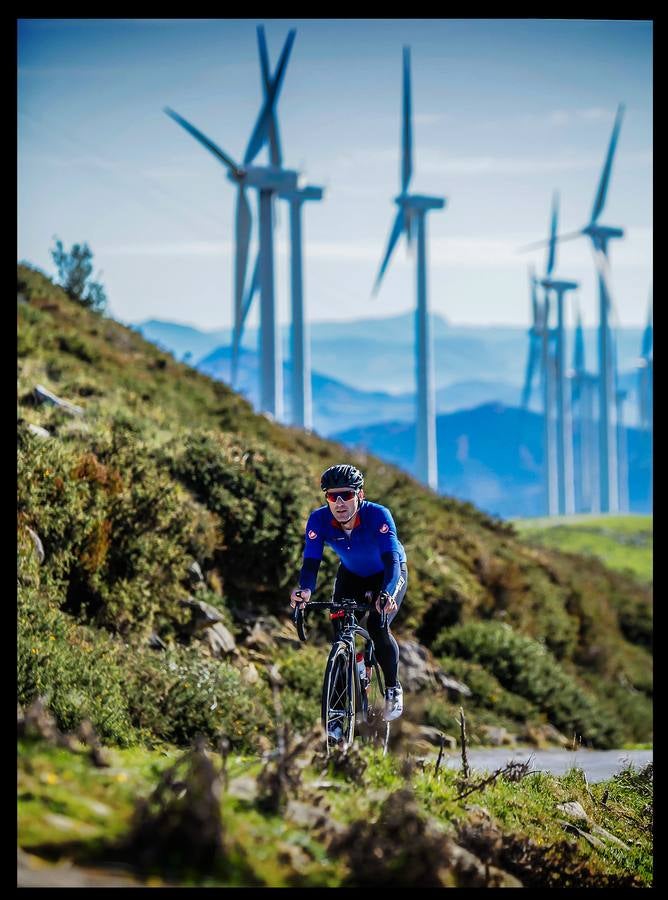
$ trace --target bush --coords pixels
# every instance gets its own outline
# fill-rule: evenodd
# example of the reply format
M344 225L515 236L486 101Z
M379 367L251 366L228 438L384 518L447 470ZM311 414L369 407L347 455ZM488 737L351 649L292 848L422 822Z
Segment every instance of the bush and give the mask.
M59 282L70 298L80 303L87 308L100 312L104 310L107 298L103 287L100 283L91 280L93 268L91 260L93 256L92 252L86 242L82 245L74 244L70 252L66 252L61 241L56 238L56 246L50 252L58 271Z
M301 565L304 526L312 497L312 490L301 467L288 457L259 442L224 434L199 433L190 437L184 450L168 448L174 455L173 472L219 520L222 542L216 552L215 560L229 595L233 591L244 596L251 595L271 608L285 601L285 588L295 579Z
M24 430L20 433L18 509L23 522L37 530L45 546L44 577L61 586L64 609L123 634L133 631L144 635L155 629L169 633L187 617L180 601L185 593L182 583L193 556L202 563L215 545L214 522L186 495L131 432L117 426L106 439L99 438L94 452L38 440Z
M20 586L18 593L17 697L20 705L27 706L37 697L44 697L60 729L64 731L73 731L84 718L88 718L102 739L113 744L125 746L135 743L139 736L134 730L127 706L124 662L120 645L104 633L78 625L57 609L57 597L50 593Z
M456 656L479 663L490 671L506 690L525 698L546 714L550 722L567 735L576 734L584 743L603 748L612 747L620 743L623 731L616 719L603 709L596 699L581 687L562 669L549 651L540 643L517 633L508 625L492 622L472 622L443 631L434 645L434 652Z

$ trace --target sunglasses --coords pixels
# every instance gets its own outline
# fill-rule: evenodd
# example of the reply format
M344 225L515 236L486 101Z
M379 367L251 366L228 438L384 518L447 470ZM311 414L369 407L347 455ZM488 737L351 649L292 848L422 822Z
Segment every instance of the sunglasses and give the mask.
M356 495L356 491L351 489L343 489L335 491L334 490L325 492L326 499L330 502L336 502L337 497L341 498L344 501L350 501Z

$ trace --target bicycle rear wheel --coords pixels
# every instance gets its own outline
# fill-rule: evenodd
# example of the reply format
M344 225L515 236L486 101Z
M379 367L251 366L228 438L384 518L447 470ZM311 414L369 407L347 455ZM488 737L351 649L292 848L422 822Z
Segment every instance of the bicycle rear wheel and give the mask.
M384 720L385 693L384 680L379 664L374 658L371 668L371 678L366 690L362 692L362 700L363 720L359 726L360 735L365 742L382 746L384 754L386 751L389 738L390 723Z
M334 747L348 747L353 743L355 723L355 696L353 674L354 657L346 643L340 642L333 645L327 663L324 677L321 708L321 718L326 740L327 752Z

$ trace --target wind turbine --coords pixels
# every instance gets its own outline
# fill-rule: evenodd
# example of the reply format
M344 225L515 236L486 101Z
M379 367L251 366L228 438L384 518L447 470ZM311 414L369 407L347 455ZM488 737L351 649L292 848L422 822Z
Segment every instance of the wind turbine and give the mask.
M272 164L268 166L253 166L253 161L275 127L274 111L296 33L294 29L289 32L283 47L276 70L265 93L265 98L241 164L237 162L194 126L170 108L164 108L167 113L228 168L228 177L238 186L235 232L236 251L235 255L233 357L232 384L236 377L236 363L244 315L244 291L251 226L251 212L245 193L246 188L252 187L258 190L260 262L258 275L261 301L260 320L261 373L260 408L276 419L281 419L283 396L281 350L276 321L274 293L273 232L272 198L281 190L292 189L297 186L297 173Z
M290 210L291 286L291 303L292 321L291 338L292 384L291 423L307 430L312 429L312 409L310 348L305 326L303 285L301 208L306 201L323 199L323 188L313 186L302 186L299 181L295 186L279 192L280 198L288 202ZM273 110L269 120L268 141L271 165L279 168L283 164L277 122ZM257 32L263 87L265 98L269 95L271 84L267 47L263 28L259 26ZM253 276L243 303L239 335L235 345L238 349L244 322L259 284L260 252L258 252Z
M573 410L577 410L577 415L574 419L579 455L579 464L575 469L577 477L575 478L576 494L576 512L594 512L599 510L598 491L599 484L596 451L597 441L594 426L594 406L597 377L586 371L584 335L580 311L578 309L574 343L573 368L574 372L571 382L571 405Z
M416 280L417 303L416 314L416 370L417 392L416 440L416 466L418 479L435 491L438 485L435 406L432 342L427 297L426 215L429 210L442 209L445 205L446 199L407 193L412 174L412 140L410 66L410 51L408 47L403 47L403 75L401 191L395 199L398 209L390 234L386 250L371 295L376 295L394 249L401 235L405 232L409 242L415 232L417 243Z
M551 221L551 228L546 276L541 283L546 292L546 303L549 309L549 295L552 291L556 296L557 322L555 356L555 367L557 422L558 510L560 514L572 515L575 510L571 412L566 383L565 358L565 321L564 296L567 291L574 290L579 286L578 282L560 280L551 278L556 258L556 236L558 216L558 193L554 192Z
M527 410L530 404L536 365L540 358L542 332L545 326L545 305L540 303L537 293L538 280L536 276L534 266L529 266L529 274L531 301L532 323L528 330L529 348L525 377L521 398L521 410Z
M650 295L647 323L642 336L638 391L639 397L639 411L640 427L645 430L650 430L652 426L653 398L652 382L653 370L653 341L652 300Z
M611 304L608 252L608 243L611 239L624 237L623 229L598 224L598 219L604 207L624 109L624 105L620 103L617 112L604 165L595 198L589 223L580 230L557 237L562 241L574 239L584 235L591 239L599 284L599 404L600 501L602 512L615 512L618 508L618 482L615 425L615 385L616 379L612 361L611 335L608 320ZM524 248L533 249L543 243Z

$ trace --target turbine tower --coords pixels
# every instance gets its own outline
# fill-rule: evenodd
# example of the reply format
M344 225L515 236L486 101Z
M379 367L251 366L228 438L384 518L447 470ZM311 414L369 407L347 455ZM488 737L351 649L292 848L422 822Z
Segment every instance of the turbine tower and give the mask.
M595 512L599 510L598 489L599 484L596 452L597 440L594 424L594 406L597 377L586 371L584 334L580 312L578 309L574 346L573 369L574 373L571 382L571 404L573 411L578 413L573 416L575 435L577 439L579 465L575 467L576 512Z
M558 216L558 195L555 191L552 210L551 229L546 277L540 282L546 292L546 303L549 309L549 296L552 291L556 296L557 325L554 367L555 371L557 413L556 418L556 427L558 486L558 514L572 515L575 510L573 456L571 409L566 384L565 357L565 322L564 295L569 291L577 289L578 282L553 279L551 275L554 268L556 256L556 236Z
M315 186L302 186L298 184L279 193L279 197L287 201L290 208L290 242L291 252L290 273L291 295L291 351L292 371L291 424L308 430L312 430L312 396L310 354L310 346L306 329L304 312L301 209L304 203L311 200L322 200L323 189ZM257 31L264 97L270 96L271 84L267 47L263 28L259 25ZM269 120L268 139L269 153L272 166L281 168L282 158L277 120L273 113ZM235 345L238 350L245 319L259 285L260 259L261 255L259 251L250 286L244 300L239 335Z
M194 126L170 108L164 111L186 130L227 167L229 179L238 185L235 233L234 322L232 356L233 360L232 383L236 380L236 363L244 315L244 291L251 226L251 215L245 189L250 186L258 190L260 259L259 278L261 303L260 318L261 376L260 408L275 419L281 419L283 398L281 348L276 321L274 290L273 221L273 198L279 191L297 188L297 173L272 164L268 166L253 166L252 163L275 126L274 111L296 33L293 28L287 36L274 76L271 81L241 164L237 162Z
M410 66L410 51L408 47L403 47L402 157L401 162L401 192L395 199L398 209L390 234L386 250L372 292L376 295L394 249L402 233L406 233L409 243L415 230L417 244L416 279L417 305L416 310L416 371L417 393L416 438L416 468L418 479L435 491L438 486L433 356L427 293L426 215L429 210L442 209L445 205L446 199L407 193L412 174L412 140Z
M616 377L614 372L611 333L608 321L612 302L609 273L608 243L611 239L623 237L624 231L620 228L600 225L597 220L604 208L614 156L622 120L624 105L620 103L618 109L607 153L595 198L589 223L580 230L557 237L562 241L574 239L585 235L591 239L599 286L599 337L598 344L599 366L599 394L598 411L599 417L600 495L601 512L616 512L618 508L618 484L615 415L615 393ZM534 249L542 243L524 248Z
M650 430L652 426L653 404L653 386L652 382L653 368L653 333L652 300L650 295L647 323L642 337L641 352L638 379L639 411L639 425L644 430Z

